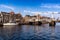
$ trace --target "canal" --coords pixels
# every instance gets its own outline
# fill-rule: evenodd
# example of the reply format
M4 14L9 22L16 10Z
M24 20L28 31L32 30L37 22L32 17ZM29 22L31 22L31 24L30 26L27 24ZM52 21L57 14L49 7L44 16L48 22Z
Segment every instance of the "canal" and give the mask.
M0 40L25 40L23 39L28 40L28 39L31 40L39 40L37 39L42 40L60 40L60 23L57 23L55 27L53 26L49 26L48 24L44 24L40 26L34 25L27 25L15 26L6 26L0 27Z

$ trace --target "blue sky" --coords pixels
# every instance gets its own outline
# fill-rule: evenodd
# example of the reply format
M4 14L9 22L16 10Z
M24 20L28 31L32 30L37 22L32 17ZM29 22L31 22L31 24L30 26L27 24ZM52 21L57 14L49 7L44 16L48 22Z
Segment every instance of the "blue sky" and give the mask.
M48 13L55 12L56 13L60 12L60 0L0 0L0 11L10 12L12 10L16 13L20 12L24 17L26 14L33 15L37 13L40 13L41 15L50 16L50 14ZM43 14L46 13L48 14ZM58 16L57 14L55 15Z

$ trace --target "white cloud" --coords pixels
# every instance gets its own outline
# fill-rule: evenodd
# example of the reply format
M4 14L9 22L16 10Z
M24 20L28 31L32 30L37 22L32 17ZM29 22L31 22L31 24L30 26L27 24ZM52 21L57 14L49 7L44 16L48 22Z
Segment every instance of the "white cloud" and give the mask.
M1 8L6 8L12 10L14 10L14 8L10 6L5 5L1 4L3 5L0 5Z
M60 5L56 4L43 4L39 7L46 8L60 8Z
M50 11L44 12L32 11L24 10L25 13L37 14L46 14L46 15L54 13L54 14L58 14L60 12L53 11L55 12Z
M46 12L51 14L54 13L54 14L58 14L60 12L53 11L55 12L50 11Z
M32 11L24 10L25 13L37 14L41 14L43 12Z
M25 13L30 13L30 11L24 10Z

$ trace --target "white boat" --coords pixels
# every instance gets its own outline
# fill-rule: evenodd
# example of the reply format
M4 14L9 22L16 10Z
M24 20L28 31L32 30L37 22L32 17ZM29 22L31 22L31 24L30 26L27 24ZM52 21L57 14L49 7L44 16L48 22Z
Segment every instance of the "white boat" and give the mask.
M8 23L3 23L3 25L17 25L19 24L14 21L10 20L9 21Z
M18 25L18 23L3 23L3 25Z

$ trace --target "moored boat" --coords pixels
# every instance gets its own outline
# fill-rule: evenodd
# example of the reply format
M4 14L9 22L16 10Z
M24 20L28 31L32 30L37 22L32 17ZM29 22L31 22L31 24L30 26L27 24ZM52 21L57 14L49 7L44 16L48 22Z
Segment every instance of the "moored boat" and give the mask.
M56 24L56 22L55 21L51 21L49 24L49 26L55 26Z
M42 25L41 19L36 19L35 21L35 25Z
M18 25L18 23L3 23L3 25Z

